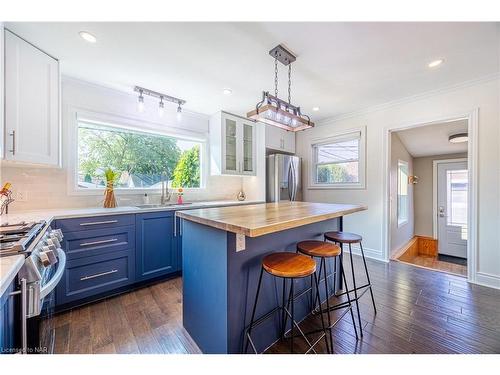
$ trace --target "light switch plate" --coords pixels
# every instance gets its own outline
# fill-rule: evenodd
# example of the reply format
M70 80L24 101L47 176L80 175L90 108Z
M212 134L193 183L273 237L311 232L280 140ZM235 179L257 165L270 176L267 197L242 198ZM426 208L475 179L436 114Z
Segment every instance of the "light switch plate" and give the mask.
M14 196L15 201L22 202L26 202L28 199L28 192L26 191L17 191L13 194Z

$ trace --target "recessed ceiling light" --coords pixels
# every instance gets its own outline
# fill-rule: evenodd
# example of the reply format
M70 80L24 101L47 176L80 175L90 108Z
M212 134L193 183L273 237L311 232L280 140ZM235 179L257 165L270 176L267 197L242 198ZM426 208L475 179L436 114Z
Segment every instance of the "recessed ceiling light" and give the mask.
M317 107L313 107L312 110L315 111L319 111L320 108L316 106Z
M442 59L437 59L439 60L435 60L429 63L428 66L430 68L434 68L442 64L445 61Z
M95 43L97 42L97 38L95 36L88 32L84 31L80 31L79 34L81 38L90 43Z
M452 143L463 143L468 141L468 133L457 133L459 134L450 135L449 138L449 142Z
M230 95L232 94L232 90L228 88L224 88L226 89L223 89L223 94L226 95Z

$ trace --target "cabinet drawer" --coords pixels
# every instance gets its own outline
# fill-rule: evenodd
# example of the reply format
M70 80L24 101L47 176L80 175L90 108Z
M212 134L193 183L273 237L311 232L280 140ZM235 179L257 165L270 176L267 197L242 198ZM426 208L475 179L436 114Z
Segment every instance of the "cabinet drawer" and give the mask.
M62 280L57 287L57 304L59 305L89 297L127 285L133 282L133 275L134 265L133 250L129 250L125 252L110 253L99 256L81 258L68 261L66 267L65 273Z
M56 225L66 236L67 232L91 230L133 225L135 221L135 216L130 214L123 215L111 215L88 217L69 219L63 219L57 220Z
M124 251L135 246L135 226L127 226L108 229L86 230L87 231L71 232L65 234L63 246L69 260L84 257L93 256L118 251Z

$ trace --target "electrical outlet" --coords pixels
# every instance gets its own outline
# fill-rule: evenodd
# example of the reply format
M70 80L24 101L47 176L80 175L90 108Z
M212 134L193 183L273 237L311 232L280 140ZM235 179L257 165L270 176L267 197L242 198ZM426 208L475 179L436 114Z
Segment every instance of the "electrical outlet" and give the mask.
M27 191L16 191L14 195L14 199L19 202L26 202L28 199L28 195Z

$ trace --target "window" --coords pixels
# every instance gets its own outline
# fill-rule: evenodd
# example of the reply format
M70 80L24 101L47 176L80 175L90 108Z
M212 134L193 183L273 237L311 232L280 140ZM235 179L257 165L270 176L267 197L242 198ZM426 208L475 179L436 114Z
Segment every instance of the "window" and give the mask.
M447 225L452 226L457 226L461 227L461 237L463 240L467 240L467 201L468 179L468 170L446 170L447 206L447 212L446 217Z
M409 203L408 186L409 183L408 178L408 163L405 161L398 160L397 190L397 218L398 226L402 226L408 222Z
M121 174L116 184L117 189L160 189L162 181L168 181L169 187L197 188L201 187L201 156L202 142L187 140L170 136L161 135L122 128L117 126L102 125L84 121L78 121L77 132L78 149L77 158L76 183L79 190L105 188L104 172L108 167Z
M317 143L312 144L312 161L313 159L311 188L360 188L364 187L364 131L359 131L353 132L332 137Z

